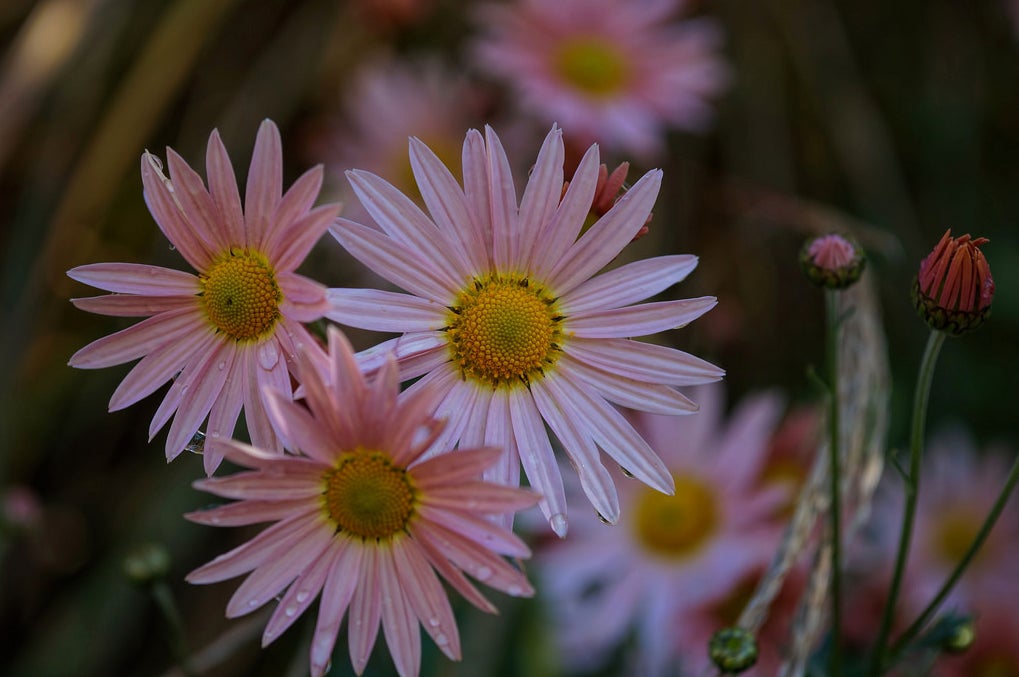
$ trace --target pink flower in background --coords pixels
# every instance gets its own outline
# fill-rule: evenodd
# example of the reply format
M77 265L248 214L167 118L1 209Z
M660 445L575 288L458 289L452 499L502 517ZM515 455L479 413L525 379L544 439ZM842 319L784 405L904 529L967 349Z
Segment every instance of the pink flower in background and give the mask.
M664 256L630 263L596 276L643 227L660 187L661 171L648 172L578 240L592 203L600 166L597 145L586 153L564 196L562 192L564 147L558 127L547 134L519 205L506 154L497 135L488 127L485 136L470 130L464 145L463 188L435 154L416 138L411 141L411 164L430 218L389 183L365 171L347 172L352 187L381 230L340 218L332 232L345 248L368 267L410 294L366 289L332 289L330 319L355 327L403 334L358 356L369 371L392 351L400 358L401 380L423 377L409 389L434 388L444 394L437 414L451 420L444 441L462 446L493 445L510 450L486 477L511 485L518 484L521 462L531 486L544 496L539 506L558 535L566 534L566 504L561 475L545 425L559 438L595 508L610 522L619 519L619 507L613 481L599 459L599 448L641 480L663 492L673 491L672 474L612 403L664 414L690 413L697 406L672 387L720 380L723 371L682 351L630 339L686 325L716 305L712 297L638 304L686 277L697 266L696 256Z
M362 674L381 626L400 675L417 675L421 651L419 623L449 658L460 659L459 635L451 607L438 575L481 610L496 611L463 573L512 596L534 594L524 575L500 556L527 557L530 550L516 535L493 524L488 517L532 506L538 497L528 491L479 482L480 474L502 454L495 448L474 449L423 457L445 425L431 416L436 400L432 391L422 390L398 400L399 386L395 364L389 360L370 384L358 368L348 342L338 330L330 329L328 358L302 354L306 407L292 401L288 392L267 392L270 416L294 456L275 454L230 440L222 443L226 457L251 471L196 482L196 487L238 501L186 516L193 521L216 526L239 526L275 522L254 538L187 575L191 583L212 583L250 573L226 606L227 617L244 615L280 597L263 635L263 646L277 639L321 594L315 631L311 643L311 673L326 674L344 615L348 614L349 654L356 673ZM328 372L320 375L311 360L323 362Z
M1009 455L993 450L978 454L971 436L959 430L951 430L935 435L925 450L912 543L903 580L903 590L897 616L900 629L911 623L933 598L973 540L1000 491L1008 472ZM864 593L848 604L846 629L850 636L861 640L873 637L873 629L887 593L901 521L903 494L901 482L892 474L889 483L879 490L868 530L870 541L862 544L849 566L863 582L855 587ZM979 603L998 597L1013 600L1019 598L1019 584L1016 580L1014 563L1019 560L1019 515L1014 511L1014 503L1003 511L987 540L942 606L941 610L980 615Z
M294 272L339 212L339 205L329 204L312 209L322 181L321 166L307 171L283 196L281 142L276 124L266 119L259 128L249 172L243 210L231 162L217 131L209 137L206 161L210 189L177 153L168 148L170 179L164 177L159 159L147 152L142 157L141 168L146 204L164 234L198 274L142 264L106 263L81 266L67 272L71 278L114 294L72 300L82 310L113 316L148 317L142 322L89 344L71 356L70 365L80 368L103 368L142 358L116 389L109 403L110 411L125 408L174 380L150 424L150 438L173 416L166 444L167 459L173 459L182 451L208 416L209 440L230 437L242 408L252 441L263 448L280 448L265 411L260 392L266 386L290 393L294 345L312 340L301 323L320 319L327 307L324 287ZM211 474L222 460L216 444L208 444L204 458L206 471Z
M445 67L437 58L420 59L413 62L401 61L392 56L379 56L361 66L355 73L349 88L344 94L345 113L315 145L315 154L330 166L336 167L338 177L347 169L356 168L385 176L402 192L420 201L407 153L407 138L413 136L419 138L435 152L448 167L458 163L464 130L478 124L483 116L484 99L467 79ZM349 193L349 188L344 186L341 191L349 218L361 219L367 215Z
M596 140L613 149L625 150L640 156L652 155L662 150L666 130L676 128L699 132L705 130L714 116L708 102L726 87L730 75L719 53L721 34L718 25L704 18L677 22L670 19L682 3L671 0L557 0L518 0L508 4L486 5L476 14L482 35L474 46L479 69L509 82L521 98L520 105L543 122L557 122L586 143Z
M782 411L778 397L768 394L749 397L723 422L725 406L722 386L697 388L695 395L702 405L698 416L670 417L642 413L633 415L636 427L662 457L675 480L675 496L666 496L631 481L620 484L620 503L626 518L610 528L588 513L574 520L570 539L553 543L535 559L543 590L567 664L580 669L594 668L634 630L636 641L636 674L666 674L669 668L703 665L700 656L707 656L707 638L721 627L716 614L705 613L706 607L728 601L741 584L768 565L778 544L783 521L777 517L786 498L785 489L758 484L771 437ZM690 637L704 640L695 659L686 659Z

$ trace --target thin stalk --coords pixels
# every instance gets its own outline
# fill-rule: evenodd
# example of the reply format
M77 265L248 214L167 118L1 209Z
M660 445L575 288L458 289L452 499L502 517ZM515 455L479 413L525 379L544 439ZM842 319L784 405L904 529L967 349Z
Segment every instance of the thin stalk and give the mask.
M841 628L842 606L841 563L841 524L840 421L839 374L840 315L838 290L826 289L827 338L827 368L830 392L829 401L829 434L830 528L832 551L831 586L832 640L829 667L829 673L834 677L841 675Z
M889 593L883 613L877 641L871 658L869 675L880 676L885 657L889 635L911 541L919 488L920 466L930 389L936 362L946 334L932 329L920 366L914 396L912 418L909 473L905 480L905 495L906 501L897 553Z
M171 590L165 581L160 580L153 583L150 591L158 607L162 613L169 627L170 633L169 639L174 656L181 670L186 677L194 677L195 673L191 667L189 651L184 630L184 626L173 597Z
M1019 456L1017 456L1007 477L1005 484L972 543L932 600L913 623L896 642L888 653L888 659L882 668L890 668L899 658L902 653L925 626L947 597L980 549L993 528L1019 480Z

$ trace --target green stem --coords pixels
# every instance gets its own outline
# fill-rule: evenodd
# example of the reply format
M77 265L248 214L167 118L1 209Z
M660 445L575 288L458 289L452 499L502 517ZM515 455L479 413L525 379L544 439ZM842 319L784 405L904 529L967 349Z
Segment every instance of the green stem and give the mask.
M829 430L830 526L832 553L832 569L831 580L832 646L828 672L834 677L841 675L841 627L842 605L841 564L841 524L840 431L839 367L838 363L840 336L839 292L829 288L826 293L827 329L827 367L830 391L829 402Z
M1017 456L1007 477L1005 484L972 543L933 599L913 623L902 635L888 653L888 659L882 668L890 668L899 658L901 654L926 625L954 587L981 547L993 528L1019 479L1019 456Z
M911 542L919 487L920 466L930 389L937 359L946 334L936 330L932 330L922 359L915 389L912 416L909 475L905 479L905 495L906 501L898 547L889 594L884 609L877 640L871 659L869 674L873 676L880 675L885 658L887 645L906 562Z
M153 583L150 591L158 607L162 613L169 627L171 648L182 672L187 677L194 677L195 674L190 665L190 654L187 644L182 620L178 611L171 591L166 582L161 580Z

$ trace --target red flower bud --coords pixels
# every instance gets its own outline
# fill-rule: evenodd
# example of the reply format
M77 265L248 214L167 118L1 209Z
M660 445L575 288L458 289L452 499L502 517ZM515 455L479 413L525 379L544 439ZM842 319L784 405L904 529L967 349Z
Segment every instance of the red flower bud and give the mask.
M921 263L913 291L914 303L923 318L932 328L958 335L977 328L989 315L995 288L990 268L979 247L990 240L983 238L973 239L967 234L957 238L952 238L948 229L934 249Z

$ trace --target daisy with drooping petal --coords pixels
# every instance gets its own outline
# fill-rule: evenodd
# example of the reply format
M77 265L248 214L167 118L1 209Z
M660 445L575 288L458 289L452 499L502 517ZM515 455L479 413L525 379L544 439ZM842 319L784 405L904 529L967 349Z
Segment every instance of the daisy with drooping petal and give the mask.
M562 196L564 147L558 127L547 134L519 206L507 156L495 132L486 127L485 135L471 129L463 146L463 188L427 146L412 138L409 155L430 218L385 180L363 171L347 172L353 188L382 231L340 218L331 232L354 257L410 294L367 289L330 289L331 320L356 327L404 334L360 355L361 364L370 371L391 351L399 357L402 380L424 376L410 388L431 387L445 393L437 414L451 419L445 441L463 446L494 445L511 451L486 477L511 485L518 484L521 463L531 486L543 495L540 507L558 535L567 529L564 488L545 423L561 442L595 508L611 523L620 517L614 483L599 459L599 448L641 480L667 494L674 488L668 469L612 403L663 414L685 414L697 406L672 387L720 380L722 370L682 351L630 339L686 325L716 305L713 297L638 304L686 277L696 267L697 257L679 254L634 262L596 276L643 227L660 188L661 171L649 171L600 219L578 239L593 200L599 166L598 146L591 146Z
M753 396L742 403L723 424L724 398L722 386L698 388L695 394L702 407L697 416L679 417L635 413L635 424L662 457L674 479L676 494L669 497L631 481L620 483L620 500L626 514L616 527L608 527L587 513L574 520L570 538L553 544L535 558L543 590L566 664L583 670L595 668L634 630L633 674L652 675L669 674L669 666L702 667L701 656L707 657L707 638L722 627L705 627L705 606L729 600L739 585L768 565L779 542L782 523L780 516L787 495L783 488L763 486L760 482L770 440L782 412L779 398L771 393ZM704 641L697 648L697 659L684 659L691 650L690 638Z
M718 25L706 19L669 22L679 3L674 0L558 0L518 0L508 4L484 5L477 14L479 27L483 35L473 48L480 68L509 82L519 94L522 106L547 121L556 121L586 143L597 140L609 147L645 156L661 151L667 127L703 132L713 117L708 101L727 85L728 71L719 54L721 35Z
M312 208L322 182L322 167L311 168L282 195L282 151L278 128L266 119L258 131L250 167L243 209L230 159L217 131L210 136L206 159L209 188L178 154L168 148L169 179L164 176L160 160L146 151L140 161L145 200L161 231L198 274L142 264L108 263L81 266L68 271L69 277L113 294L71 300L82 310L113 316L146 317L142 322L87 345L72 356L69 365L80 368L102 368L143 358L126 376L110 399L110 411L122 409L147 396L173 378L173 383L153 418L149 430L150 438L173 416L165 448L168 461L180 454L208 416L208 437L213 441L231 436L242 408L252 441L263 448L280 449L259 394L265 385L290 393L294 345L312 340L301 323L320 319L327 306L324 287L294 272L339 212L339 205L328 204ZM208 444L204 459L206 471L211 474L222 459L214 444Z
M483 470L498 460L502 450L483 448L423 457L445 425L431 415L436 399L427 389L400 399L395 363L389 360L370 384L359 369L349 345L339 330L329 329L328 374L319 374L306 350L301 356L306 408L279 391L267 392L268 412L292 455L279 455L230 440L222 444L226 457L251 471L196 482L197 487L237 502L187 515L193 521L216 526L236 526L275 522L254 538L187 575L191 583L213 583L251 572L227 605L228 618L246 614L281 596L263 634L263 646L273 641L321 595L317 623L311 645L311 671L314 676L326 673L343 617L348 614L349 649L353 668L362 674L381 626L399 674L417 675L421 650L419 622L447 657L460 659L459 635L449 601L437 574L481 610L496 611L463 573L515 597L534 594L524 575L500 556L527 557L531 553L519 538L486 518L532 506L538 498L532 492L479 481Z

